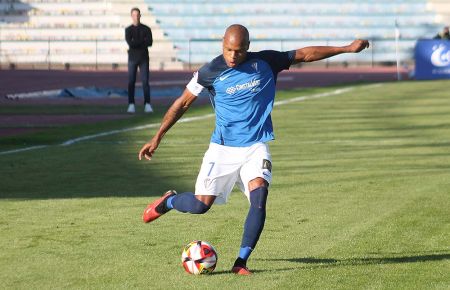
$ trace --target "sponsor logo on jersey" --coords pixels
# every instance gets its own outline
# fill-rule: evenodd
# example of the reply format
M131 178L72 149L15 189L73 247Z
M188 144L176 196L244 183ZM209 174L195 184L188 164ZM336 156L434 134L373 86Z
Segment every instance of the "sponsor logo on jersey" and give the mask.
M226 89L226 93L230 94L230 95L235 93L244 89L250 89L260 85L260 80L256 79L245 83L243 84L238 84L234 86L229 87Z

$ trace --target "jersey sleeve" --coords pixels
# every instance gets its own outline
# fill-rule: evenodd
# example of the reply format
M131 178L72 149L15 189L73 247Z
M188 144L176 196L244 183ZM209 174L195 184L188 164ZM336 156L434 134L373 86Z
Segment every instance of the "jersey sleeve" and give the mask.
M187 85L186 87L193 95L198 96L199 96L201 92L206 88L200 84L198 78L198 72L195 72L191 80Z
M274 73L278 73L289 68L293 62L295 58L295 50L282 52L278 51L270 50L266 50L259 53L261 58L268 63L274 72Z
M198 71L194 73L193 77L189 83L188 82L187 88L191 93L197 96L204 91L209 91L213 90L213 83L215 79L220 71L215 63L217 58L211 62L201 67Z

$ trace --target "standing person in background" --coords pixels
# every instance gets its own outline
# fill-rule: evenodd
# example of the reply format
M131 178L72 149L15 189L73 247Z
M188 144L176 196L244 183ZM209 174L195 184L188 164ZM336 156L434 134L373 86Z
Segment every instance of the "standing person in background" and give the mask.
M139 8L132 8L131 11L132 24L125 29L125 37L129 47L128 54L128 103L129 103L127 111L129 113L135 113L135 87L137 68L139 67L141 77L144 96L144 112L149 113L153 112L150 102L149 70L149 60L148 47L151 47L153 42L151 29L140 22L141 15Z
M444 27L442 32L437 34L434 38L435 39L437 39L450 40L450 38L449 27L447 26L445 27Z

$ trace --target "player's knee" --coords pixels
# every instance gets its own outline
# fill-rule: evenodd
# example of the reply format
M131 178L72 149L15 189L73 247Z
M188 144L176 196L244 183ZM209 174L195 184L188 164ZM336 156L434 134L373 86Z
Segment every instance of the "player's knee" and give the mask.
M197 201L192 207L191 212L193 214L203 214L207 212L210 208L211 207L202 202L198 200Z
M268 189L266 186L262 186L255 189L250 192L250 203L251 207L265 209L268 195Z
M260 177L254 179L250 181L249 180L248 187L250 190L251 191L260 187L264 187L264 186L268 187L268 184L266 180Z

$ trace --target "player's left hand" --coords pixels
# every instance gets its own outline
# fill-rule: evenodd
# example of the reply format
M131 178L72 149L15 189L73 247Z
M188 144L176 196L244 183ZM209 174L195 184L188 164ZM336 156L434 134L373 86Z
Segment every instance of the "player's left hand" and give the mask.
M348 46L349 52L356 53L358 53L367 48L369 48L370 45L368 40L364 40L358 39L354 41Z
M151 160L154 153L158 147L161 140L161 139L156 136L154 137L153 137L151 141L145 144L144 145L141 149L138 155L138 159L141 160L142 160L143 157L148 160Z

